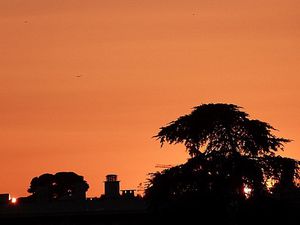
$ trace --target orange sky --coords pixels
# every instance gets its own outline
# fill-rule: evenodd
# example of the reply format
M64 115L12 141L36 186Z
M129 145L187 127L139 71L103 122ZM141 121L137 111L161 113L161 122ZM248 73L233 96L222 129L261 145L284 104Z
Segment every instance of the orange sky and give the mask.
M15 196L24 196L32 178L46 172L73 171L84 176L90 185L89 196L99 196L103 190L103 180L107 173L118 173L122 188L136 188L140 182L145 182L147 173L156 171L155 164L176 164L185 161L188 156L182 147L166 146L164 150L152 137L160 127L182 115L190 112L192 107L202 103L217 102L233 103L242 106L252 117L268 122L279 130L278 135L293 139L286 147L285 155L300 159L300 87L300 50L300 0L266 0L262 1L242 0L167 0L42 0L0 0L0 145L1 152L0 163L0 193L8 192Z

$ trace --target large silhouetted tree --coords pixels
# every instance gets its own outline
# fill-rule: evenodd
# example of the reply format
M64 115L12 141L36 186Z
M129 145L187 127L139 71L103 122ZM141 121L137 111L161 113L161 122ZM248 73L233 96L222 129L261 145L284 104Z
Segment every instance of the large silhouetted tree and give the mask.
M299 174L299 162L295 160L276 156L277 150L283 150L284 144L291 140L278 137L272 133L275 129L267 123L257 120L250 119L248 114L242 111L241 107L231 104L204 104L194 108L190 114L183 116L161 128L156 137L162 144L166 143L173 144L183 143L191 157L185 164L152 174L149 180L149 184L144 196L149 200L151 206L157 210L163 209L174 210L176 215L180 212L196 213L198 211L204 212L203 216L210 216L210 220L217 220L221 217L212 217L214 213L222 215L228 219L228 223L233 223L232 214L236 221L236 210L240 210L246 201L261 201L271 194L269 183L271 181L276 183L272 191L292 190L296 188L295 180Z
M215 152L219 152L223 154L229 154L229 155L237 153L243 155L255 156L264 155L272 155L279 149L283 149L283 144L290 141L287 139L277 137L271 132L275 129L267 123L257 120L250 119L247 113L243 112L239 106L231 104L204 104L194 108L194 109L190 114L180 117L166 126L161 128L159 133L155 137L160 140L161 144L168 143L172 144L183 143L191 156L195 156L201 153L208 154Z

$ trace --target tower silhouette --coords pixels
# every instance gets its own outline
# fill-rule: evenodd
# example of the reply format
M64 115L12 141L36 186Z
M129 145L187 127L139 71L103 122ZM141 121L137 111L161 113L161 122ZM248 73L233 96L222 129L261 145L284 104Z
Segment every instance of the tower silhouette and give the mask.
M105 187L105 196L110 198L119 197L120 195L120 185L118 180L117 179L117 175L113 174L110 174L106 176Z

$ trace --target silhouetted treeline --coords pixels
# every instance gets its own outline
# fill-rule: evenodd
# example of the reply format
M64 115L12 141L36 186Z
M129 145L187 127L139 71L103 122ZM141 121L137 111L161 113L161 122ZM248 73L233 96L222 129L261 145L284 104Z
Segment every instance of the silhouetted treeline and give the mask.
M28 190L32 195L24 199L19 209L15 207L10 215L5 213L1 215L1 224L35 224L98 225L114 224L123 225L163 225L167 224L176 225L189 224L212 225L216 224L229 225L250 225L257 224L276 225L299 225L300 201L300 162L294 159L283 157L277 154L290 140L273 135L274 128L268 123L253 119L238 106L231 104L206 104L195 107L190 114L182 116L161 129L155 137L162 143L176 144L183 143L190 156L186 163L150 175L143 199L127 197L133 195L119 195L119 187L115 174L106 177L114 183L105 186L113 188L107 191L108 195L94 200L85 199L85 193L89 187L83 177L71 172L62 172L54 174L46 174L33 178ZM20 213L28 210L29 214Z
M300 209L300 191L297 182L299 178L299 161L274 155L279 149L283 150L283 144L289 142L288 139L276 137L272 132L274 128L265 122L250 119L247 113L243 112L240 107L230 104L205 104L194 108L193 113L181 117L162 128L156 137L164 144L166 142L172 144L183 143L192 157L186 163L151 175L145 195L156 225L162 223L177 224L193 224L195 220L197 224L238 224L242 225L249 224L299 224L297 213Z

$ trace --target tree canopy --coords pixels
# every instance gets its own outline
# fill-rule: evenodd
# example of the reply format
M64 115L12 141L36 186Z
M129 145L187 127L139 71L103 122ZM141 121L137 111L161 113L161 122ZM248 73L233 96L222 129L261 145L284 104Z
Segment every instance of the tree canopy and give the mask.
M28 192L32 194L32 198L36 200L46 200L46 201L66 199L84 199L86 191L88 190L89 186L82 176L80 176L73 172L59 172L55 174L43 174L38 177L34 177L31 182L29 187Z
M229 104L217 103L219 104L205 104L195 107L191 113L180 117L176 120L171 122L166 127L161 127L159 132L155 137L160 141L162 145L166 142L172 144L183 143L191 156L195 156L201 153L207 154L218 151L224 154L229 154L238 153L244 155L254 156L265 155L273 155L279 149L283 149L283 144L289 142L290 140L283 138L277 137L271 132L275 130L270 124L257 120L250 119L248 114L242 111L240 106Z
M147 188L145 192L145 197L153 208L175 210L175 215L185 212L189 214L201 211L212 220L215 213L227 217L229 224L237 223L237 215L243 214L242 212L236 213L251 203L255 202L248 211L255 212L262 205L268 209L272 209L271 199L276 200L279 195L280 202L283 196L295 196L296 191L300 195L299 188L296 183L300 173L300 163L296 160L275 155L278 150L283 150L284 144L289 142L289 139L278 137L273 133L274 129L270 124L254 119L250 119L248 114L243 112L238 105L218 103L219 104L205 104L195 107L191 113L180 117L176 120L161 128L155 137L162 143L176 144L180 143L184 144L191 158L184 164L151 174ZM233 215L235 221L231 220Z

